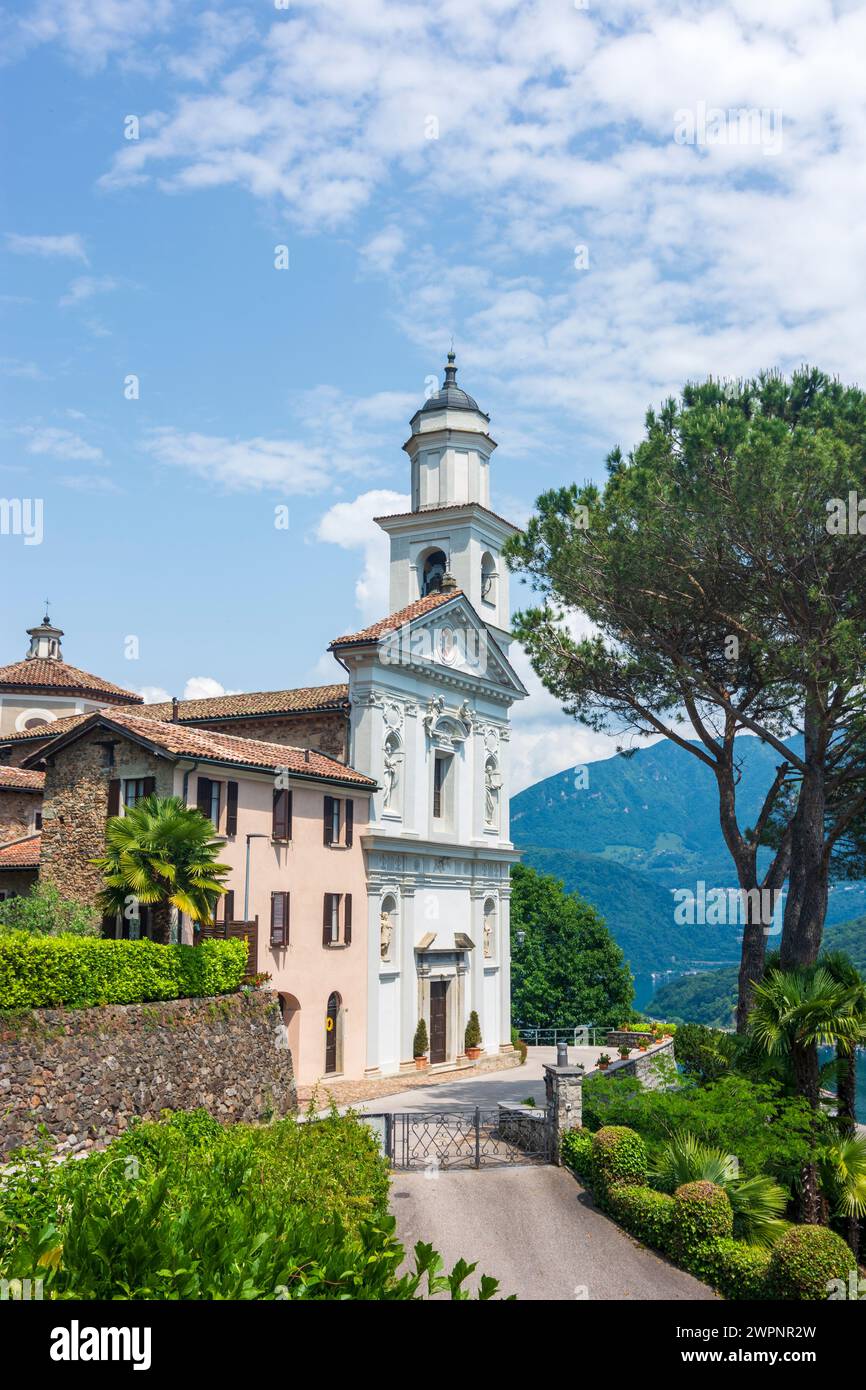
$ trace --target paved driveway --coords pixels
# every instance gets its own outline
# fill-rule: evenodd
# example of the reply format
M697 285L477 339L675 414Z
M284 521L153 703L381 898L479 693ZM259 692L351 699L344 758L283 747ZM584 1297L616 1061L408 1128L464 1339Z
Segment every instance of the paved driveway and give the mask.
M508 1103L521 1102L531 1098L539 1105L545 1104L545 1089L543 1077L543 1064L556 1062L555 1048L531 1048L524 1066L462 1078L454 1078L440 1085L425 1086L355 1104L352 1108L369 1113L416 1111L425 1112L477 1106L493 1109L499 1102ZM582 1063L588 1069L594 1066L598 1055L603 1048L569 1048L569 1063Z
M400 1237L409 1252L419 1239L435 1245L449 1270L459 1257L479 1263L471 1287L483 1272L499 1279L501 1294L516 1293L521 1300L710 1300L716 1297L712 1290L635 1242L593 1207L591 1198L565 1169L548 1166L525 1166L439 1173L435 1178L417 1172L393 1174L391 1199Z

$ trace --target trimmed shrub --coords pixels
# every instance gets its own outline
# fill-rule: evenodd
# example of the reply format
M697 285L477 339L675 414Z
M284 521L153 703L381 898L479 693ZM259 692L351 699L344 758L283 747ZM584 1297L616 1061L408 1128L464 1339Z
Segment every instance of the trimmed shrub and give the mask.
M593 1159L592 1155L593 1135L582 1129L572 1129L565 1133L561 1142L561 1156L563 1163L585 1183L591 1184L593 1180Z
M645 1186L616 1182L608 1190L608 1206L615 1218L633 1235L646 1244L660 1250L666 1250L670 1242L674 1203L673 1197Z
M466 1049L480 1047L482 1042L482 1035L478 1016L477 1012L473 1010L470 1014L468 1022L465 1029L464 1040L464 1045Z
M770 1297L781 1300L824 1301L832 1293L831 1282L837 1280L847 1281L851 1272L856 1270L856 1261L849 1247L841 1237L825 1227L808 1225L792 1227L777 1243L771 1252L768 1280Z
M691 1272L711 1285L728 1300L756 1300L768 1298L767 1281L772 1252L766 1248L758 1247L730 1237L723 1237L706 1243L692 1258L690 1264Z
M50 1007L89 1007L191 997L208 997L238 990L247 967L247 945L241 940L209 940L198 946L164 945L148 941L106 940L74 936L38 936L20 931L0 937L0 1011Z
M644 1185L647 1179L648 1159L646 1147L640 1136L628 1127L607 1126L599 1130L593 1137L592 1144L593 1172L602 1199L611 1185L616 1182L626 1182L637 1185Z
M413 1058L419 1058L423 1057L428 1053L429 1044L428 1033L425 1019L422 1017L417 1024L413 1040Z
M723 1188L705 1180L683 1184L675 1191L671 1230L671 1254L691 1270L695 1258L704 1246L712 1241L731 1237L733 1229L733 1214L729 1198Z

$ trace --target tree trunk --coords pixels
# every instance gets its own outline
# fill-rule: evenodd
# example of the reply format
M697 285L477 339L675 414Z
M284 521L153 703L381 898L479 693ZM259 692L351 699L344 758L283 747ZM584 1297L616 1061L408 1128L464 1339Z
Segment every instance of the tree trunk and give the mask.
M782 970L814 965L820 950L827 905L828 883L828 865L825 850L825 822L826 804L825 765L826 751L820 700L817 693L811 692L806 697L804 717L804 758L806 769L802 779L796 812L793 819L791 869L780 950Z
M795 1043L791 1053L797 1093L806 1099L814 1111L818 1112L820 1080L817 1047ZM822 1203L816 1162L810 1161L802 1167L800 1178L800 1190L798 1198L798 1221L804 1224L822 1224ZM810 1144L814 1147L814 1131Z
M152 939L161 944L169 944L170 940L171 914L172 910L170 903L162 903L154 906L152 910Z
M738 995L736 1015L736 1030L739 1035L747 1031L749 1014L753 1003L755 983L759 982L763 976L767 936L762 923L749 922L744 926L738 981Z

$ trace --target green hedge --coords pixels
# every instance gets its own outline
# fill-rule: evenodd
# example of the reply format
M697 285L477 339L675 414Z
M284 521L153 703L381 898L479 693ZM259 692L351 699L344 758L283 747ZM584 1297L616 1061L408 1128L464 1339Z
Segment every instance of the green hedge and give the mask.
M637 1185L644 1185L647 1179L648 1161L646 1146L638 1134L626 1127L608 1126L599 1130L593 1137L592 1148L594 1178L603 1199L610 1185L616 1182L627 1182Z
M674 1207L674 1197L645 1186L619 1182L612 1185L608 1191L608 1206L615 1218L633 1235L644 1243L664 1252L669 1248Z
M850 1249L842 1238L825 1227L813 1226L795 1226L783 1235L772 1250L768 1274L770 1297L782 1300L824 1301L829 1298L831 1281L842 1280L847 1284L850 1273L856 1269L856 1262Z
M697 1181L681 1185L675 1192L672 1224L671 1253L675 1258L691 1267L691 1263L702 1247L714 1240L732 1237L733 1228L733 1214L730 1201L724 1189L709 1181Z
M247 966L247 946L240 940L208 940L199 946L163 945L147 941L105 940L74 936L42 937L18 931L0 938L0 1011L48 1007L82 1007L218 995L238 990Z
M728 1300L756 1300L769 1298L768 1285L768 1273L771 1260L771 1251L765 1248L749 1245L732 1237L721 1237L706 1243L690 1258L688 1267L693 1274L711 1285Z
M561 1161L584 1182L591 1183L593 1178L592 1142L594 1135L582 1129L572 1129L565 1133L561 1142Z

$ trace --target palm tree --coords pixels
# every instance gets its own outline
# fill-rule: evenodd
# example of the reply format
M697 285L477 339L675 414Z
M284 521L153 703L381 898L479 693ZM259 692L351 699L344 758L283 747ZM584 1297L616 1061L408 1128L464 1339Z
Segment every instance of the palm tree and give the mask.
M820 963L837 983L851 991L853 1009L861 1024L860 1035L857 1039L838 1039L836 1046L837 1113L841 1125L852 1135L856 1130L857 1047L866 1040L866 984L850 957L843 950L822 954Z
M750 1033L756 1044L771 1056L790 1057L797 1091L817 1113L820 1100L820 1081L817 1049L818 1045L843 1046L861 1036L862 1025L857 1013L856 992L838 981L821 965L785 971L773 968L754 989L754 1004L749 1020ZM815 1159L804 1166L801 1176L801 1221L817 1225L821 1220L821 1205Z
M855 1256L859 1255L860 1235L860 1221L866 1213L866 1137L844 1133L821 1153L820 1164L822 1186L830 1196L835 1215L844 1219L846 1227L846 1239Z
M673 1136L655 1161L652 1170L653 1179L666 1191L673 1191L682 1184L698 1181L707 1181L723 1188L727 1194L734 1214L734 1235L748 1244L771 1247L788 1228L789 1223L782 1219L789 1199L786 1191L770 1177L763 1175L746 1178L738 1177L731 1156L722 1150L705 1144L688 1131Z
M109 818L106 830L106 855L91 861L104 871L105 886L97 901L104 913L124 912L130 897L154 909L154 938L167 942L172 906L198 922L212 922L216 899L227 891L223 881L230 867L217 861L220 842L213 838L213 825L199 810L187 807L180 798L151 795L140 800L123 815Z

